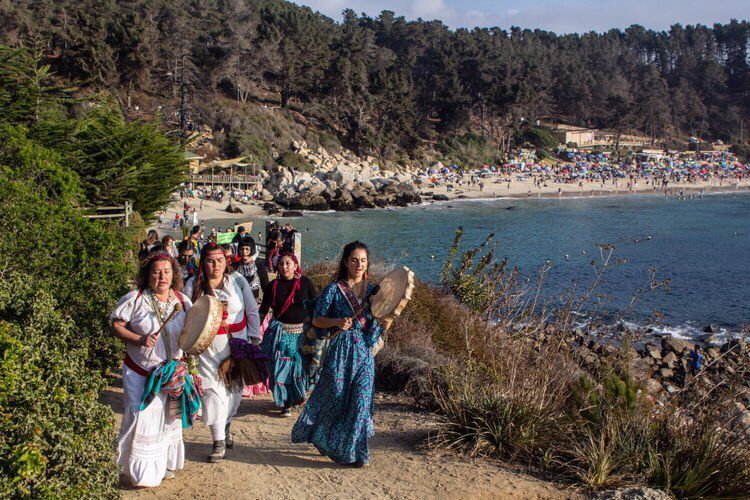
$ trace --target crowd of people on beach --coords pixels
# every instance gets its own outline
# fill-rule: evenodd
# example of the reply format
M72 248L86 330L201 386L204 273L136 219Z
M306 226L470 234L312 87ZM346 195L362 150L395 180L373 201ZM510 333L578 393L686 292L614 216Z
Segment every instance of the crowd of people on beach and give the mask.
M539 160L534 152L519 153L505 162L495 166L484 165L477 169L464 169L455 164L421 169L415 176L415 180L431 188L446 186L449 192L463 187L477 185L482 192L486 182L505 183L509 191L513 182L530 180L535 188L548 187L557 184L573 184L582 189L593 188L614 190L623 188L631 192L637 191L639 186L667 193L671 184L702 184L711 187L736 187L740 181L750 179L750 163L742 164L734 154L726 152L687 152L637 153L618 161L612 153L572 152L561 152L559 157Z
M139 250L141 265L134 290L125 295L111 314L112 334L125 342L126 352L123 364L124 414L118 441L118 461L123 479L137 487L155 487L184 467L185 455L182 431L198 420L209 427L213 444L207 456L208 462L220 462L239 438L232 433L231 424L243 397L270 392L280 417L291 417L294 408L301 408L290 437L293 443L311 443L319 453L342 465L365 467L370 461L368 441L373 434L374 351L382 344L381 335L391 324L380 325L372 315L367 301L374 288L368 280L370 256L367 246L358 241L345 245L333 281L318 294L312 281L305 275L293 250L295 230L289 225L275 225L268 227L266 258L260 258L255 239L239 226L231 244L219 244L212 238L202 240L200 226L194 227L188 237L176 244L169 235L160 240L156 231L151 231ZM213 296L225 305L220 329L207 348L198 356L189 356L180 349L179 339L189 310L204 295ZM262 365L265 380L253 386L228 385L224 369L227 359L238 360L250 356Z

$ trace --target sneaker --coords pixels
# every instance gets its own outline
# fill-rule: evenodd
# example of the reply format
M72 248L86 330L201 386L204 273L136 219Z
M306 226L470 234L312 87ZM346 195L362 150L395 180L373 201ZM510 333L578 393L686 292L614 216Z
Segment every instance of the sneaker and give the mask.
M226 444L225 440L220 440L218 441L213 441L213 446L211 454L208 457L208 461L211 463L215 463L220 461L225 458L226 448Z
M233 440L233 436L230 431L230 427L231 423L227 423L225 427L225 445L228 450L233 448L234 441Z
M165 480L172 479L175 477L175 473L172 471L167 469L163 479Z
M291 409L289 408L283 408L280 412L280 417L287 418L292 416Z

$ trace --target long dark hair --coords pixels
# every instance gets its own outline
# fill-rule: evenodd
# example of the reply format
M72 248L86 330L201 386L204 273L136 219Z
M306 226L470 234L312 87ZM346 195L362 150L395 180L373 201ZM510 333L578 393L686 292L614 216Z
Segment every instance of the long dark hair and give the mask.
M218 251L225 255L220 245L210 242L203 246L200 253L200 264L198 273L195 279L195 283L191 300L195 301L203 294L209 294L213 291L210 286L209 281L206 277L205 266L206 259L209 253ZM228 259L227 259L224 276L230 275L232 271Z
M365 270L364 279L368 279L369 275L369 271L370 259L369 250L366 244L357 240L344 246L335 279L337 281L347 280L348 276L348 270L346 264L354 251L360 249L365 251L367 256L367 269Z

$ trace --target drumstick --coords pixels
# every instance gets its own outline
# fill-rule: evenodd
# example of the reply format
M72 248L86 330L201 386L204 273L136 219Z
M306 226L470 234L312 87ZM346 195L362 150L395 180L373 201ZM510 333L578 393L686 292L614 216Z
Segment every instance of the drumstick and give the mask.
M182 304L178 302L179 303L176 303L172 311L156 333L153 335L157 336L160 334L167 324L174 316L175 314L179 313L182 309Z
M162 324L158 330L153 335L157 339L169 321L178 313L182 310L182 304L178 302L175 305L172 311L165 321ZM153 351L155 344L149 348L149 359Z

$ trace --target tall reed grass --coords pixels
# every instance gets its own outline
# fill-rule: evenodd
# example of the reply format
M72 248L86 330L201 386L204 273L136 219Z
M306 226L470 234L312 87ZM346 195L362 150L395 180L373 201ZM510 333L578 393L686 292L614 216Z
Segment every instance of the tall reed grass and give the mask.
M590 349L585 357L563 339L570 337L577 314L603 300L596 290L609 266L617 263L612 245L601 245L599 259L593 261L596 282L586 288L571 287L555 304L542 300L540 291L550 264L541 265L538 282L522 282L507 261L495 259L496 245L491 237L474 249L459 251L463 233L459 228L441 275L441 285L418 282L411 302L387 335L386 346L376 360L378 387L412 393L425 407L435 410L440 423L429 439L431 445L476 457L492 457L519 464L595 491L628 484L647 485L669 491L679 497L741 497L750 494L750 441L747 429L731 422L732 394L726 391L692 405L699 397L689 392L664 404L649 396L644 380L631 371L633 351L627 338L616 348ZM646 294L668 286L668 280L658 281L653 270L646 285L635 291L631 307ZM331 266L315 266L307 272L321 285L332 275ZM594 352L601 353L594 364L587 361ZM375 282L385 270L375 271Z

